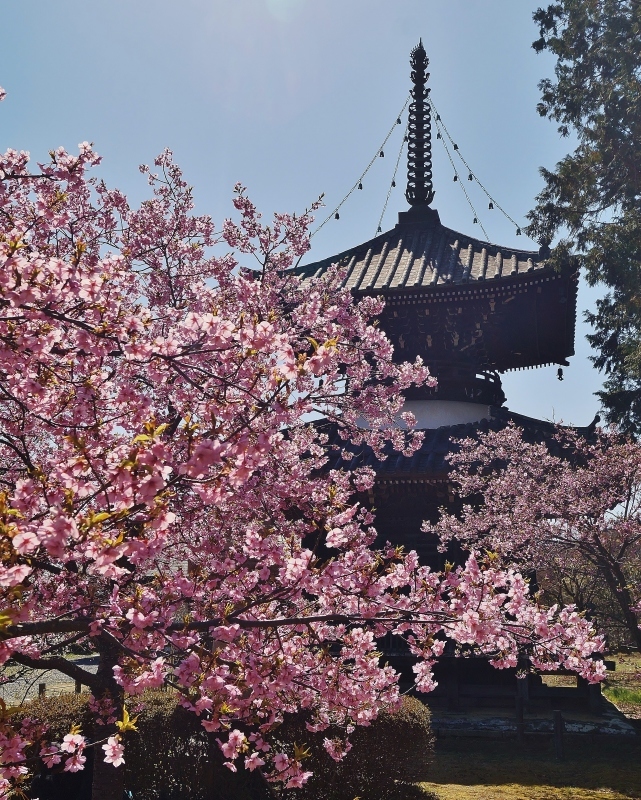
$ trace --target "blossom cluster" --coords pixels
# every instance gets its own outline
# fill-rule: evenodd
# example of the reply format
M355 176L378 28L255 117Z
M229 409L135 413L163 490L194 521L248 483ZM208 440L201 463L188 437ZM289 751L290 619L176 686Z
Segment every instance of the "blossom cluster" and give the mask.
M465 548L489 551L502 561L526 570L536 570L543 582L562 581L565 587L577 585L576 600L587 610L595 611L590 587L610 598L607 617L617 614L630 641L641 649L641 595L636 578L641 567L641 446L614 430L596 430L589 433L559 427L551 430L546 441L530 442L518 427L511 425L503 429L482 433L477 440L468 439L461 442L459 451L452 456L452 479L457 485L464 504L457 514L444 514L437 524L424 527L439 538L444 548L454 538Z
M339 267L304 282L293 268L308 249L311 214L277 215L267 226L240 186L234 198L239 221L227 220L218 233L209 217L194 215L192 193L168 150L142 171L152 187L152 197L133 209L124 195L89 176L99 158L86 142L75 156L60 148L32 174L27 153L10 150L0 157L0 443L3 490L0 494L1 658L32 667L59 669L92 689L92 713L105 724L104 761L117 767L123 760L126 697L168 684L218 741L231 769L241 763L293 788L309 777L295 753L273 752L268 734L289 713L306 708L313 729L371 723L380 708L398 703L397 674L378 659L377 640L388 632L406 640L417 657L417 688L428 691L434 684L430 667L442 650L442 634L487 653L499 667L511 665L526 644L539 664L569 666L590 679L599 679L599 667L590 655L601 646L587 622L570 611L542 609L529 597L521 575L474 558L442 575L419 565L415 553L374 549L373 515L357 501L374 480L366 469L352 474L327 470L327 445L337 430L347 446L367 445L382 457L386 443L409 454L420 445L421 433L395 426L408 386L434 382L422 361L399 365L384 333L374 323L383 301L371 297L354 302ZM68 771L83 768L88 741L72 732L58 745L43 742L39 757ZM1 748L5 788L23 779L26 740L4 721ZM97 675L64 658L70 643L84 643L101 657ZM328 752L340 759L350 747L328 739Z

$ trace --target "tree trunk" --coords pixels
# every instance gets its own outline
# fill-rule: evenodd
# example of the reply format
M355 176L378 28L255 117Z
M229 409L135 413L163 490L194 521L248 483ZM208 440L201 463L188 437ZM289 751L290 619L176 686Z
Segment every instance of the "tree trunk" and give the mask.
M93 800L123 800L125 785L125 765L123 764L116 768L112 765L104 762L104 752L100 746L94 749L92 792L91 796Z
M104 761L104 754L102 743L93 747L93 759L92 800L123 800L125 785L125 765L115 767L111 764ZM124 695L122 688L115 682L113 675L113 668L117 662L118 650L114 643L106 639L100 639L98 649L100 657L97 674L104 688L103 692L108 693L115 708L114 716L120 721L123 717ZM117 733L116 725L94 725L93 734L93 740L103 740Z
M622 612L625 624L637 649L641 654L641 630L638 617L634 610L635 602L628 588L628 582L619 564L602 548L607 558L601 553L599 559L599 565L606 581L615 598Z

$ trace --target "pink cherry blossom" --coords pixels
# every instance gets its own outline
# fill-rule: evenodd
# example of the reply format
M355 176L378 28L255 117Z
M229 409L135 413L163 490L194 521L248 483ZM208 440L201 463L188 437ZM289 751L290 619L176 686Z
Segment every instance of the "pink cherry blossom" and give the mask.
M290 761L289 757L284 753L277 753L274 758L274 765L277 771L282 772L286 770L289 767Z
M613 431L595 431L589 438L559 427L547 444L525 441L517 427L511 426L480 435L479 441L462 441L459 453L452 457L454 479L459 484L462 497L476 497L455 515L444 515L436 526L425 526L436 533L444 544L455 538L466 548L489 549L504 561L525 570L535 569L542 585L558 596L559 591L570 601L580 603L606 626L614 613L632 641L641 649L641 597L635 577L641 564L641 493L641 446ZM524 579L512 582L510 604L521 605L529 590ZM591 586L603 597L610 597L612 603L602 616L590 599ZM547 620L539 618L535 630L538 636L551 635ZM575 616L563 610L558 617L568 622ZM480 496L485 500L481 506L477 501Z
M86 756L82 755L78 750L70 758L66 760L63 770L69 772L77 772L83 770L86 762Z
M323 743L324 747L333 760L337 761L337 762L342 760L352 748L352 744L348 741L343 741L339 739L332 739L324 738Z
M41 748L39 755L47 767L51 768L61 762L60 750L55 746L51 746L47 747Z
M70 733L64 736L60 749L61 751L73 754L77 752L82 752L86 745L86 740L82 735Z
M126 761L123 756L124 750L124 746L122 745L118 736L113 736L108 738L107 743L101 746L105 753L104 762L113 764L114 767L118 767Z
M375 322L385 303L373 296L354 301L338 265L305 282L290 268L307 252L314 207L301 214L277 214L266 224L240 185L234 196L235 217L217 230L209 217L194 214L194 196L168 150L141 171L149 183L149 197L137 208L120 192L90 176L100 157L83 141L75 155L60 147L31 172L28 153L10 149L0 156L0 363L3 484L0 494L0 595L11 616L3 627L0 657L28 667L59 669L91 689L90 713L105 730L107 763L122 763L124 743L109 728L123 719L126 699L150 687L176 686L181 703L217 736L228 767L261 768L267 778L292 788L302 786L309 776L293 753L274 752L269 740L286 715L304 707L312 730L370 724L382 707L393 708L399 703L398 675L379 658L380 638L390 635L405 641L417 660L417 686L426 691L434 686L432 667L445 637L473 647L500 668L513 664L522 648L544 669L564 666L596 682L604 673L594 655L603 645L588 622L571 608L546 608L530 595L520 572L478 551L456 568L440 574L420 565L416 553L373 549L375 516L357 500L374 482L373 472L328 470L330 440L385 456L386 447L411 455L421 444L422 432L396 426L406 388L435 383L423 361L396 364L392 345ZM29 734L0 724L1 777L5 797L35 756L72 772L83 768L86 748L102 746L72 732L57 746L46 733ZM67 642L82 643L101 659L97 675L65 657ZM349 751L348 740L329 747L336 756Z
M257 752L253 752L251 755L246 758L244 763L246 769L252 771L265 765L265 761L261 758Z

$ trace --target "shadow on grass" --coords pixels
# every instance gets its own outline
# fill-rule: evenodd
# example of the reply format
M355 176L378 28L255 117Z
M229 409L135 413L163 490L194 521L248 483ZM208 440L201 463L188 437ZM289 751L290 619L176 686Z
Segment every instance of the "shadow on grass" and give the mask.
M572 736L567 735L564 761L556 761L551 737L530 738L523 746L512 740L461 738L446 738L438 741L430 781L423 786L445 800L452 798L463 800L502 798L509 800L566 800L587 800L593 798L641 798L641 737Z

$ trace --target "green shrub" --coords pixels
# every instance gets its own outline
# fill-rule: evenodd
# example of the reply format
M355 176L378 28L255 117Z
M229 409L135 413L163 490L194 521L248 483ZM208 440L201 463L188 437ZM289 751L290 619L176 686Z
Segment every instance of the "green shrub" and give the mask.
M19 724L21 720L27 717L31 717L44 722L49 726L51 737L59 742L69 732L72 725L80 723L83 733L88 732L91 718L87 705L88 694L63 694L58 696L44 697L38 697L21 706L13 713L12 720L13 724Z
M277 731L277 743L290 752L294 744L307 746L312 754L303 764L315 774L303 789L282 791L279 796L293 800L381 800L427 798L411 783L429 779L429 766L433 753L433 739L428 708L415 698L405 697L400 710L394 713L383 712L371 726L357 728L350 737L353 747L345 759L337 764L325 751L323 740L337 734L332 729L315 735L307 732L303 715L291 716ZM223 766L223 758L213 735L206 733L195 715L179 706L171 693L150 690L141 697L143 709L138 715L137 732L127 732L125 740L126 787L136 800L261 800L274 795L257 772L249 773L240 767L236 775ZM13 715L16 722L27 715L48 722L54 739L60 741L73 724L81 724L83 733L91 735L90 718L86 694L35 699ZM73 800L86 796L89 774L55 774L53 791L40 794L41 799L57 797Z
M65 694L58 696L37 698L22 706L13 715L10 722L17 727L25 717L32 717L47 724L49 728L49 734L52 740L60 742L65 735L70 732L72 725L80 724L83 734L90 732L90 715L87 706L88 695ZM91 776L92 756L91 749L87 754L87 762L84 770L77 773L63 772L61 768L47 769L38 761L31 765L35 770L29 795L43 800L91 800ZM40 765L42 772L37 772Z
M416 797L426 799L427 795L411 784L429 779L429 766L433 757L434 743L428 707L415 698L405 696L400 711L393 713L383 712L371 726L356 728L349 738L353 748L339 764L331 758L323 746L323 740L333 736L332 729L316 734L308 732L302 714L288 719L278 732L278 739L285 745L295 743L300 746L306 745L311 754L304 762L304 768L315 773L302 790L280 792L283 800L289 797L295 800L352 800L357 797L361 800L385 800L395 798L406 800Z
M214 736L206 732L195 715L178 705L173 694L160 691L148 691L140 699L144 707L138 715L137 732L130 731L125 734L125 786L135 800L260 800L270 796L260 775L240 769L236 775L223 766L223 758ZM43 698L27 704L14 714L15 723L27 715L49 724L54 739L59 741L70 729L72 724L81 723L83 733L91 737L90 718L86 694ZM47 788L47 796L78 800L86 795L88 776L82 772L73 777L73 786L69 785L69 773L55 775L51 789ZM47 783L52 783L50 772Z
M203 798L217 797L215 790L217 783L226 782L231 773L222 766L222 759L218 746L202 727L198 718L192 713L178 705L172 693L157 691L144 693L142 700L146 708L139 714L136 725L138 732L129 732L125 741L126 785L136 800L155 800L160 797L196 800Z

